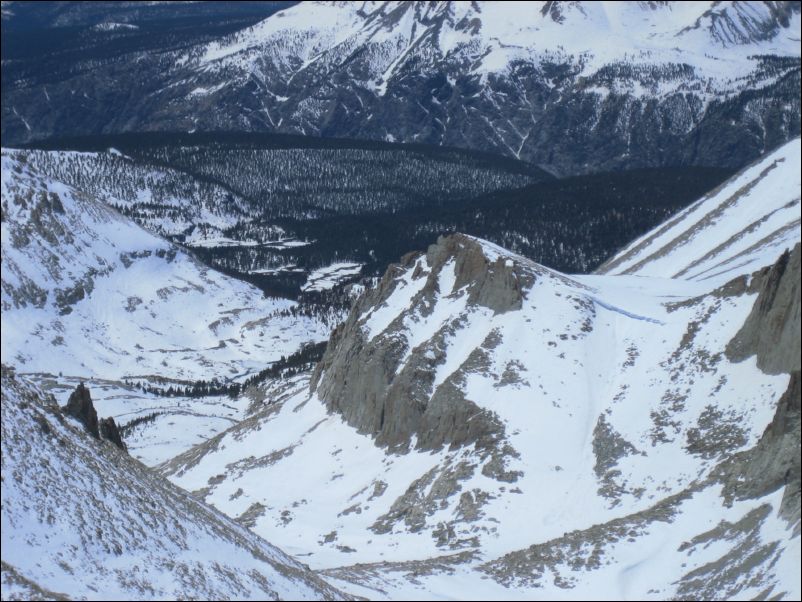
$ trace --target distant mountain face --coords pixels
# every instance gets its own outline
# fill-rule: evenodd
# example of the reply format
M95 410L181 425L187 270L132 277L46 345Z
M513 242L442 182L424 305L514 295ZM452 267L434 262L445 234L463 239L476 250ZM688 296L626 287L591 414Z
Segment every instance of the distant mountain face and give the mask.
M81 53L61 58L56 51L36 60L3 60L3 140L5 144L56 135L143 130L247 130L430 143L488 150L528 160L560 175L636 167L687 164L740 167L763 152L798 134L800 126L800 11L799 2L431 2L303 3L234 32L175 47L125 49L115 53L91 53L109 40L102 37L83 46ZM125 36L116 29L107 36L117 39Z
M314 374L266 387L264 405L241 423L160 466L161 472L268 539L304 555L306 562L363 595L397 598L503 598L696 599L799 596L800 436L800 142L797 138L742 171L719 188L631 244L605 266L603 275L567 276L482 240L462 234L441 238L426 251L407 255L359 298L346 321L336 329ZM322 482L326 493L313 493Z

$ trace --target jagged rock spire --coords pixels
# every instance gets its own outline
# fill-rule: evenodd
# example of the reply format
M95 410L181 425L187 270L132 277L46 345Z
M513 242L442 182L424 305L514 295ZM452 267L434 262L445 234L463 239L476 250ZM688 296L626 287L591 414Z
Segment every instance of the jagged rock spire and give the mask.
M82 381L71 394L66 405L61 409L65 414L74 418L81 422L87 431L96 438L100 438L97 412L94 407L89 390Z
M120 432L113 418L109 417L99 420L89 390L82 381L71 394L66 405L62 407L62 411L67 415L77 419L93 437L110 441L122 450L127 451Z

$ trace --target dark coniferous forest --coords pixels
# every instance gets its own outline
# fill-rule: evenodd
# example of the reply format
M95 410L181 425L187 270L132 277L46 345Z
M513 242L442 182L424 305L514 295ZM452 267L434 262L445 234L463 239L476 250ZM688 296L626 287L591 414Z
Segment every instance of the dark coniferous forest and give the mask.
M578 273L591 271L622 246L716 186L732 172L718 168L688 167L643 169L558 179L525 162L478 152L427 146L261 134L183 134L155 133L80 138L36 143L31 148L91 151L98 154L54 155L31 150L26 159L43 171L101 195L112 191L118 211L186 246L210 266L259 286L268 295L306 299L310 305L347 305L348 297L320 299L321 293L301 292L309 271L342 261L363 264L362 276L376 276L411 249L424 249L441 235L458 231L482 237L557 270ZM147 188L151 193L147 202L141 201L137 191Z

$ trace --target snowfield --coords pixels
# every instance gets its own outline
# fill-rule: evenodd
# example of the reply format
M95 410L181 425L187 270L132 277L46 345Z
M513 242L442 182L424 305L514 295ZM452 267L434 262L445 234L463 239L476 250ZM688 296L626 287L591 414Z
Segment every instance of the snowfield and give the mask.
M109 443L91 438L79 423L61 416L54 399L4 366L2 377L2 599L17 599L343 599L345 595L287 555L159 477Z
M153 376L188 380L241 377L297 349L303 342L324 340L328 328L306 317L283 317L295 302L282 299L266 299L257 288L212 270L165 240L150 233L85 192L43 177L6 154L3 158L3 301L2 345L4 361L13 361L20 371L120 379Z
M783 249L791 247L799 240L800 224L800 189L802 185L799 167L802 162L802 146L799 137L764 157L666 223L636 240L598 270L602 273L681 278L687 280L725 282L739 273L750 273L772 261ZM711 245L710 232L715 232L718 245Z
M195 381L239 382L308 342L325 341L330 328L316 319L290 313L297 304L289 300L266 298L257 288L209 269L187 252L144 229L109 206L110 194L105 188L78 189L40 173L16 151L2 151L2 361L35 378L58 395L61 403L80 380L101 393L98 406L101 416L113 415L122 424L157 412L160 416L136 430L132 453L148 463L159 463L210 437L242 417L244 408L231 409L231 401L221 397L195 400L184 397L160 397L137 390L126 383L183 387Z
M308 275L306 284L302 287L302 291L306 292L330 290L340 283L361 274L362 264L350 262L339 262L313 271Z

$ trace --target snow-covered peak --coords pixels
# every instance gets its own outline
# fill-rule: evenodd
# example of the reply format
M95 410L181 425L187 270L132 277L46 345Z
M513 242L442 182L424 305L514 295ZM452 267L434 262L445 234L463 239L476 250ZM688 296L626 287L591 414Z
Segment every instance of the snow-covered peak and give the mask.
M505 71L514 60L539 62L557 58L577 60L589 74L606 64L617 62L655 64L675 62L692 64L713 77L739 76L734 64L750 55L768 54L800 56L800 11L794 3L740 2L507 2L380 2L352 3L305 2L280 12L255 25L224 40L210 43L200 55L200 63L214 69L231 66L254 68L264 60L296 73L319 61L332 69L342 65L358 52L368 52L371 57L367 79L382 87L405 62L460 59L464 72L487 73Z

